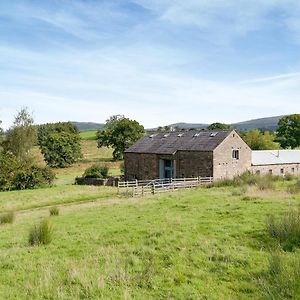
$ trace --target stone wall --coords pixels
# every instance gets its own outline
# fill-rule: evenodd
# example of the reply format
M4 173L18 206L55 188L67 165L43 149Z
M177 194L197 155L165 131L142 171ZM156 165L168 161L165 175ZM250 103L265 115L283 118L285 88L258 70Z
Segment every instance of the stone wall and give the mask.
M213 152L207 152L185 151L178 151L175 156L176 173L176 177L182 178L185 177L199 177L197 176L206 177L213 177Z
M213 158L213 175L214 179L231 178L235 176L243 173L251 168L251 150L249 147L240 137L234 130L214 151ZM232 150L239 150L239 160L232 157Z
M271 174L277 176L282 176L288 174L300 176L300 163L298 164L285 164L267 165L251 166L251 171L254 173L258 173L262 175Z
M125 160L124 164L125 170L125 178L128 180L136 179L141 180L151 180L157 178L159 178L159 162L158 158L156 154L151 154L129 153L125 153Z

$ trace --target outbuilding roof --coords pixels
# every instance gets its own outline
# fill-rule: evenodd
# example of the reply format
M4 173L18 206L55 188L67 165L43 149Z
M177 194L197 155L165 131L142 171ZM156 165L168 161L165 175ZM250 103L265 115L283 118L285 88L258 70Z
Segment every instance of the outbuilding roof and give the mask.
M143 137L132 146L128 148L125 152L128 153L142 153L165 154L173 154L178 151L212 151L232 132L231 130L227 131L223 130L224 131L193 131L181 132L159 133L154 134Z
M252 151L252 165L266 165L283 164L300 163L300 150L254 150L256 151Z

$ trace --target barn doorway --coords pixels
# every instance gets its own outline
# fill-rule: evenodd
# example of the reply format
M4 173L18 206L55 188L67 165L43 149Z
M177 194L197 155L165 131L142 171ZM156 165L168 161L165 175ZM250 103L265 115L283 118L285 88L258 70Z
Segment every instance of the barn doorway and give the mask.
M168 178L172 178L175 177L174 170L175 161L174 160L162 159L160 161L160 179Z

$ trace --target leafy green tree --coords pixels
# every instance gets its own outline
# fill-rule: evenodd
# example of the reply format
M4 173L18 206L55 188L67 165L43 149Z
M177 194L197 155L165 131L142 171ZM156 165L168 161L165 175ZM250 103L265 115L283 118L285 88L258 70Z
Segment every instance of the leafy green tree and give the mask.
M249 146L252 150L265 150L280 149L280 148L279 144L274 141L275 137L268 131L263 132L265 133L261 133L258 129L254 129L243 133L241 133L241 135L243 139Z
M112 147L114 149L113 153L113 157L115 160L119 160L123 158L124 152L127 148L133 144L144 135L144 127L137 122L138 121L128 119L121 115L117 115L110 117L106 122L105 127L103 131L98 131L97 134L98 146L99 148L104 146L108 147Z
M211 124L206 128L209 130L228 130L232 129L232 126L228 124L216 122L217 123L213 123Z
M279 120L277 132L276 131L277 136L277 140L283 148L287 148L291 147L292 149L300 146L300 114L294 114L283 117Z
M3 143L4 151L12 153L19 161L23 161L31 159L29 153L32 148L36 142L36 128L34 125L34 121L32 115L29 113L27 108L23 108L16 114L14 122L12 126L9 130Z
M39 126L38 131L38 144L40 148L46 162L48 166L55 167L66 167L72 164L82 157L81 149L79 132L76 126L75 126L70 122L61 122L59 123L47 124Z

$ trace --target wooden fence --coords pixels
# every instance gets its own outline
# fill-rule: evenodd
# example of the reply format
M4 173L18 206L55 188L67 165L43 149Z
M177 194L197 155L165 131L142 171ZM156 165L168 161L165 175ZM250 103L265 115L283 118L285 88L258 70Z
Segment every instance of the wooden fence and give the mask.
M212 177L197 177L193 178L178 178L164 179L144 180L142 181L138 180L118 182L118 193L125 193L134 196L160 193L164 192L173 191L180 189L187 188L191 188L210 183L214 180Z

